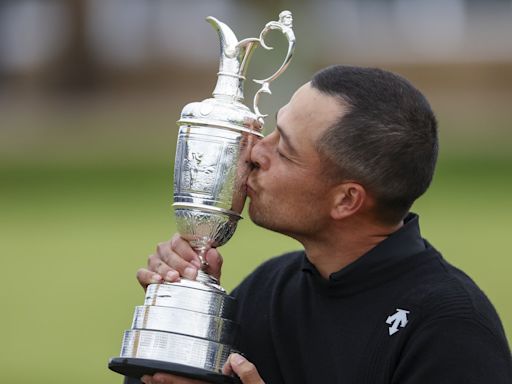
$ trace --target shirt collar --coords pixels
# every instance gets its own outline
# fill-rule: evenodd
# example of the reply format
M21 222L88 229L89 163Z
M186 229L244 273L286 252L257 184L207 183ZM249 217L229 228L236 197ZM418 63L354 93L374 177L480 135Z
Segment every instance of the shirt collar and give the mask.
M377 283L385 279L391 278L402 270L402 265L416 255L426 250L429 246L427 242L421 237L418 215L411 213L404 219L404 225L370 250L353 262L338 271L331 274L328 280L322 278L316 268L307 258L305 254L303 260L302 269L309 272L319 280L322 285L341 288L345 286L353 288L361 284L367 285L368 282Z

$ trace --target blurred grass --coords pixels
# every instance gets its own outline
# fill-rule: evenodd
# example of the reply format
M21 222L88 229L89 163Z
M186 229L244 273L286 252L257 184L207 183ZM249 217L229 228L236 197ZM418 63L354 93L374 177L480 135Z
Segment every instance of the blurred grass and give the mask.
M121 378L105 369L108 357L118 355L123 330L129 327L134 306L142 304L143 296L134 276L156 243L169 237L174 230L170 204L170 167L165 164L129 165L51 165L1 167L2 190L0 203L2 240L1 244L2 298L5 308L0 323L3 332L0 369L6 382L40 383L89 382L119 383ZM512 306L509 300L511 259L508 253L510 226L512 180L508 177L512 158L488 157L482 158L441 158L437 175L431 190L417 203L415 210L420 213L424 236L443 252L448 260L463 269L477 281L497 307L510 339L512 332ZM225 261L223 285L230 290L245 275L265 258L298 247L293 241L257 228L247 220L243 220L234 238L223 250Z
M167 239L175 231L171 207L171 178L176 129L174 123L180 107L190 100L201 100L209 91L198 89L196 94L183 95L181 99L161 96L118 102L117 98L96 98L92 105L61 100L52 105L2 104L0 110L0 267L3 272L0 293L5 309L0 324L3 331L0 358L1 381L25 383L121 383L121 377L105 368L109 357L118 355L123 331L130 326L134 306L142 304L143 294L135 279L135 270L145 265L147 256L158 242ZM445 107L441 112L441 159L432 187L413 209L420 214L423 233L451 262L471 275L492 300L500 314L510 341L512 337L511 271L512 263L508 250L511 227L512 201L510 108L486 116L485 123L474 118L479 104L457 119L444 100L434 97L434 103ZM242 220L234 237L222 250L225 259L223 285L229 290L265 258L299 247L294 241L256 227L248 219Z

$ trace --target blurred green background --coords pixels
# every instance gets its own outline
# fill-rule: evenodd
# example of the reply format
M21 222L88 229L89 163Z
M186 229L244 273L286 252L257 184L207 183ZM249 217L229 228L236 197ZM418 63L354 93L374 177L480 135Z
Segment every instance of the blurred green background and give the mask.
M492 6L478 7L479 1L413 2L417 8L406 8L403 1L325 2L214 2L132 1L23 1L0 3L0 257L2 298L0 370L3 383L120 383L121 377L107 370L108 357L119 354L122 332L130 326L134 306L142 304L143 293L134 276L158 242L168 239L174 231L171 203L172 169L179 112L186 103L209 97L214 86L217 63L217 36L202 19L212 14L231 26L240 38L257 35L266 21L275 19L279 10L289 8L294 12L298 43L297 54L288 72L273 85L273 95L265 99L262 109L272 114L317 70L334 62L385 67L406 76L428 96L440 121L441 151L438 168L431 190L415 204L414 210L420 214L423 233L451 262L473 277L495 304L511 341L512 317L509 240L511 235L512 191L512 55L505 27L482 37L474 32L484 25L502 25L504 15L512 19L511 1L494 1ZM249 219L242 220L232 241L221 249L225 259L222 284L230 290L262 260L300 246L294 241L254 226ZM256 52L249 76L262 77L279 63L280 56ZM407 36L396 30L404 14L421 21ZM481 52L464 41L466 35L474 41L489 39L494 45ZM163 25L164 29L147 36L147 25ZM122 34L128 34L134 52L123 46ZM456 28L462 22L464 34L443 27ZM60 33L48 32L49 17L54 27ZM155 11L170 18L155 21ZM247 100L250 105L253 88L248 85ZM277 52L283 46L278 36L275 40ZM52 54L41 49L44 42L50 46ZM272 129L272 118L267 121L267 131ZM450 14L448 22L438 15ZM50 35L42 42L38 40L45 33ZM339 14L340 26L332 19Z

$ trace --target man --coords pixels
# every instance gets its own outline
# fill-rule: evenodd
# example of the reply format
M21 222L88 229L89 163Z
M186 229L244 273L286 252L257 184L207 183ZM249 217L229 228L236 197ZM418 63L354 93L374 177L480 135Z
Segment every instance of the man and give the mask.
M304 246L303 250L269 260L259 267L234 290L233 295L238 298L240 329L238 347L247 356L231 355L223 371L238 374L244 384L269 383L512 383L511 355L501 323L492 305L469 277L449 264L420 234L417 215L407 213L414 201L425 192L432 180L438 149L436 120L427 101L421 93L401 77L378 69L332 66L317 73L310 82L301 87L278 113L276 129L254 147L250 158L255 167L248 178L249 214L256 224L296 239ZM155 254L149 257L148 268L138 271L138 279L144 287L151 283L196 277L198 257L184 240L175 235L171 241L160 244ZM143 377L145 383L189 383L194 381L163 374ZM222 260L218 252L212 249L207 254L211 273L219 278Z

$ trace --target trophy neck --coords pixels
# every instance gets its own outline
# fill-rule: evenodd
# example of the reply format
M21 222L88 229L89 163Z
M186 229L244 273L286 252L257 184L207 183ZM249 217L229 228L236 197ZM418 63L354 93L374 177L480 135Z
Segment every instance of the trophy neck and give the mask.
M233 102L237 102L241 103L244 98L244 91L243 89L245 77L240 75L227 72L223 72L219 71L218 76L217 83L215 88L213 92L213 96L215 99L224 100L231 103Z
M230 50L225 50L221 45L221 53L218 76L217 83L213 93L214 98L226 100L232 102L242 102L244 98L244 83L246 79L245 75L249 62L254 50L257 46L257 42L248 39L239 43L233 48L234 52L233 58L230 54Z
M208 17L207 20L218 33L220 44L220 59L218 77L217 83L213 93L214 98L221 99L232 102L239 102L243 101L244 97L243 89L247 67L254 50L261 41L255 38L251 38L238 41L234 33L227 25L212 17Z

